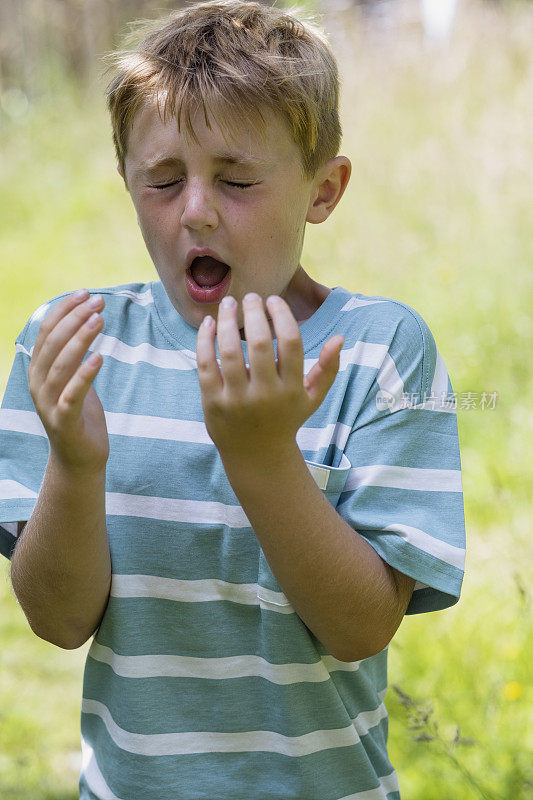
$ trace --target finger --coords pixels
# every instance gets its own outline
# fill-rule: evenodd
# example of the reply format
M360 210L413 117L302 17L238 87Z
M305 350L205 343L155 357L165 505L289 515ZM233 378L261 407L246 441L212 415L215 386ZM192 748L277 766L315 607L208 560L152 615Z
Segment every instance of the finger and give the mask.
M69 381L78 369L84 356L87 352L89 346L103 328L103 318L95 311L93 316L86 320L67 342L51 365L45 380L38 392L38 403L41 408L49 408L58 403L59 398Z
M232 296L226 296L220 304L218 311L216 330L221 371L224 383L236 390L244 390L248 381L244 357L242 349L237 317L238 305ZM223 303L227 300L233 300L235 304Z
M261 297L255 293L247 293L243 299L244 330L248 346L248 352L250 368L250 379L255 383L262 383L270 385L279 378L277 370L271 332L266 316Z
M284 299L278 296L273 295L268 297L266 302L275 330L278 343L278 372L283 382L289 385L294 382L300 388L303 382L303 368L304 352L300 329L290 307Z
M215 335L217 326L215 320L207 314L198 330L196 352L198 375L200 385L203 390L214 391L223 387L223 383L222 376L216 359L215 340Z
M304 385L313 404L320 405L330 388L338 372L340 361L340 352L344 344L344 337L340 335L336 335L325 343L319 355L319 359L304 379Z
M81 412L84 400L103 362L103 356L99 353L92 353L90 357L82 364L78 368L72 377L65 386L57 402L57 408L62 413L71 415L77 417Z
M30 365L29 375L30 381L38 387L44 383L52 365L63 348L85 321L96 311L101 311L105 304L103 298L98 294L86 302L75 304L64 314L58 316L55 314L59 306L50 313L43 321L41 328L45 327L45 335L38 351L34 348ZM91 304L91 300L95 301L96 305Z
M41 349L44 340L60 319L69 313L75 307L89 298L89 292L85 289L81 289L68 295L60 301L61 302L46 315L41 324L34 345L32 359L37 358Z

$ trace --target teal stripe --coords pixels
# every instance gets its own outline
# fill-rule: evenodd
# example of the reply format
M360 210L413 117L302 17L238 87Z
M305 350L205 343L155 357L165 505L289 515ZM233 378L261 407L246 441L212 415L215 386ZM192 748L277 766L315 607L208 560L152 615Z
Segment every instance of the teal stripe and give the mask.
M272 730L287 736L302 736L316 730L334 730L351 726L351 719L332 679L317 683L301 682L281 686L261 677L221 678L217 679L172 677L126 678L117 675L109 665L90 659L91 669L86 678L83 692L85 698L99 700L107 706L116 724L127 730L148 735L172 732L217 730L227 732L237 732L251 730ZM352 693L351 705L358 711L373 711L381 704L379 698L368 697L355 684ZM151 697L149 713L143 713L146 697ZM220 665L220 674L224 675L224 666Z
M245 653L255 653L277 663L316 663L318 654L308 636L306 626L296 613L282 614L252 606L224 601L188 603L146 598L110 598L105 616L99 629L98 640L103 646L110 647L122 655L133 655L140 652L139 630L143 630L142 653L164 653L172 655L227 657Z
M375 530L378 535L393 536L390 532L381 533L381 528L396 523L405 524L423 531L438 541L444 542L463 550L465 546L464 533L462 493L430 491L422 491L366 485L351 492L342 492L337 510L344 519L353 523L353 527L359 532ZM408 555L416 557L420 551L421 558L425 553L414 547ZM395 536L398 546L403 547L405 543Z
M429 469L460 469L459 449L457 439L457 420L455 414L424 409L407 408L386 415L369 425L358 428L353 432L345 451L353 466L381 463L398 464L405 467ZM378 453L380 460L385 455L389 457L387 461L378 460ZM424 448L419 447L420 441L424 442Z

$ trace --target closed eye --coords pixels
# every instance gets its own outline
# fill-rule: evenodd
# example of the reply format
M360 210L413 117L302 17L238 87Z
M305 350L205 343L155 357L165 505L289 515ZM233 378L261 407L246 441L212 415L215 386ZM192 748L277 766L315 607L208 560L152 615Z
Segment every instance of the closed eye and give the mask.
M233 187L236 187L240 189L245 189L249 187L255 185L252 183L248 184L226 181L224 182ZM162 189L168 188L178 183L178 180L170 183L162 185L153 185L149 188Z

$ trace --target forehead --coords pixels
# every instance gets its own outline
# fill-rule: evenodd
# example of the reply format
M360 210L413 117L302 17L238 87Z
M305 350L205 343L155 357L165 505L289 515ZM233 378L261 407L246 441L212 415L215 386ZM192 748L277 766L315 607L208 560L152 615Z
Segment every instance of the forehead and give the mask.
M265 123L264 138L250 125L239 125L235 119L224 118L223 114L217 114L217 119L209 115L210 129L206 126L203 108L191 112L191 123L198 142L194 141L186 128L183 111L179 131L176 118L170 117L164 124L154 102L142 106L136 114L128 138L126 159L137 169L146 169L158 164L170 163L174 160L186 160L189 154L195 152L219 164L238 164L247 167L259 167L273 165L293 160L298 153L296 146L290 137L283 121L269 109L261 109Z

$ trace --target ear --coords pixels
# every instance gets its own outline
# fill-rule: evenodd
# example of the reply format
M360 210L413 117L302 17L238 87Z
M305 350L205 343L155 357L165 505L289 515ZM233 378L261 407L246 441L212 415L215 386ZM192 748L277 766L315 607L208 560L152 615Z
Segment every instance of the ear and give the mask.
M124 172L122 170L120 163L117 163L117 170L120 175L123 179L125 187L128 193L129 193L129 189L125 176Z
M321 170L317 179L313 185L306 221L317 224L326 220L332 212L340 200L350 179L352 167L350 160L344 156L337 156L329 161Z

